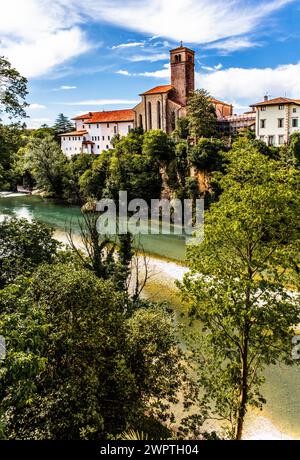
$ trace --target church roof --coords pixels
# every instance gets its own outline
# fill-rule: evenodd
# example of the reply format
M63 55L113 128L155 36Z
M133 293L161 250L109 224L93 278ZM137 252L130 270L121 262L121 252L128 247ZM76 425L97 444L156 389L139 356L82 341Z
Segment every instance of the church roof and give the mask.
M153 88L141 94L141 96L145 95L158 94L166 93L170 91L175 88L171 85L162 85Z
M232 104L229 104L219 100L212 97L209 97L210 102L214 103L215 104L220 104L225 106L232 107Z
M84 120L88 124L99 123L120 122L133 121L135 117L133 109L126 109L124 110L105 111L97 112L90 112L89 114L83 115L73 118L73 120Z

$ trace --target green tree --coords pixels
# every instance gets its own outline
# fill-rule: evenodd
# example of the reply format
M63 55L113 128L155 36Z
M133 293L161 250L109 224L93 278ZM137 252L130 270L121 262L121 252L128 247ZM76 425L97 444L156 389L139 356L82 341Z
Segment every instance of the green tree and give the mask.
M289 152L292 159L292 160L296 166L299 166L300 164L300 132L294 132L290 137L289 148Z
M179 117L177 120L176 128L173 134L174 135L180 139L186 140L189 136L189 121L188 117Z
M64 133L73 131L75 129L74 127L74 123L67 117L62 113L60 114L59 114L53 126L53 129L56 135L62 134Z
M3 113L7 114L11 118L17 117L24 118L26 117L25 108L29 105L24 101L28 93L27 88L27 82L26 78L21 76L19 72L11 66L10 62L2 56L0 56L0 118Z
M299 303L296 296L287 289L291 286L293 272L299 279L299 194L296 189L299 184L299 172L292 168L283 167L280 162L269 159L251 147L230 152L227 173L219 182L223 192L218 202L212 205L205 218L205 240L201 245L190 248L188 257L190 270L181 287L185 299L190 302L191 313L202 321L204 333L194 335L194 355L199 364L199 383L204 390L203 411L207 417L213 416L224 419L229 425L231 438L242 439L245 415L249 406L260 407L265 401L259 389L264 380L263 373L264 368L279 361L293 364L291 352L292 346L293 328L299 323L300 317Z
M215 136L217 132L217 117L215 109L209 98L209 94L205 90L201 89L202 90L197 90L192 94L190 96L188 100L187 111L187 117L189 122L189 126L190 134L195 137L208 137Z
M23 147L26 143L25 133L23 127L18 124L6 125L0 125L0 189L16 189L17 183L20 177L17 171L14 166L17 159L17 153L21 147Z
M53 230L49 228L45 225L37 222L30 223L24 219L9 219L0 223L0 289L6 284L14 281L16 277L22 275L26 276L32 273L39 264L51 262L56 254L59 244L53 237Z
M78 267L71 263L40 267L23 292L13 285L0 294L0 330L7 340L7 359L0 363L0 409L1 419L5 424L5 436L10 439L105 439L110 435L115 435L130 427L145 431L145 421L151 418L165 422L173 416L169 405L178 401L178 391L184 389L186 380L180 352L177 345L171 318L160 308L149 306L138 310L129 316L124 308L123 297L114 291L114 285L109 281L100 280L91 272Z
M164 132L160 130L152 130L147 132L144 136L143 147L143 153L150 156L155 159L159 162L163 164L167 163L169 161L175 157L175 146L173 140Z
M31 173L35 180L38 188L40 188L53 196L62 197L64 192L64 187L67 181L66 173L68 172L67 163L67 159L52 136L47 136L43 138L34 138L29 144L27 148L27 153L25 157L25 163L27 168Z
M226 147L222 141L217 139L211 139L201 138L195 146L190 149L188 157L192 165L196 166L198 170L205 171L217 171L223 169L224 157L222 154L226 149Z

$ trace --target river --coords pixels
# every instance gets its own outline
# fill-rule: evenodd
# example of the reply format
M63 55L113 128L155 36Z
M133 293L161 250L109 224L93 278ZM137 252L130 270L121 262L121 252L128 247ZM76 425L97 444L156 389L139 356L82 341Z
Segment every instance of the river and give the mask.
M300 366L289 367L276 365L267 369L265 374L266 380L262 392L268 402L261 411L251 411L247 417L245 435L245 439L300 439ZM178 321L187 321L182 314L184 307L181 302L174 283L176 279L181 279L187 270L184 266L185 250L185 242L183 238L171 235L164 236L158 235L142 235L141 240L142 247L151 255L150 264L152 275L147 285L145 293L148 298L159 301L167 300L172 304L176 312ZM22 217L30 220L35 219L48 224L55 228L57 239L65 241L65 229L69 227L71 222L74 233L78 232L78 219L80 219L80 212L78 207L59 204L39 197L9 195L0 199L0 219L10 216Z

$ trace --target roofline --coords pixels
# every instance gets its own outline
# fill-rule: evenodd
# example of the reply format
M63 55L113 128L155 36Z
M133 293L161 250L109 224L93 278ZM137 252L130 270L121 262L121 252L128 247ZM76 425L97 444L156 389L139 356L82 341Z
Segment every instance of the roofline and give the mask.
M253 104L248 107L257 107L271 105L269 106L276 105L288 105L293 104L300 105L300 100L297 100L287 99L283 101L279 101L275 102L271 100L269 101L264 101L254 104Z
M143 93L139 94L139 96L149 95L156 94L162 94L167 93L171 91L175 88L173 85L160 85L157 87L162 86L170 86L172 87L167 90L162 91L155 93L150 93L151 90L157 88L155 87Z
M183 46L180 46L174 49L170 50L170 54L179 50L187 50L192 53L195 54L195 51L187 47Z

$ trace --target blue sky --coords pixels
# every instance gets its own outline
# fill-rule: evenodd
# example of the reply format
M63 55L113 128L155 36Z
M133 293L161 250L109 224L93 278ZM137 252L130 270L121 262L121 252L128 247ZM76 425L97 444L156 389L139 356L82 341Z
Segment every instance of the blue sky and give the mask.
M36 127L44 123L51 124L60 111L70 116L89 111L117 109L131 107L139 100L138 94L156 85L169 83L169 50L179 45L180 40L196 51L196 83L198 88L205 87L213 96L234 104L236 112L246 111L248 105L262 99L266 92L272 97L283 96L300 98L300 0L196 0L86 0L82 2L73 0L0 0L1 11L0 24L0 54L6 56L29 80L29 126Z

